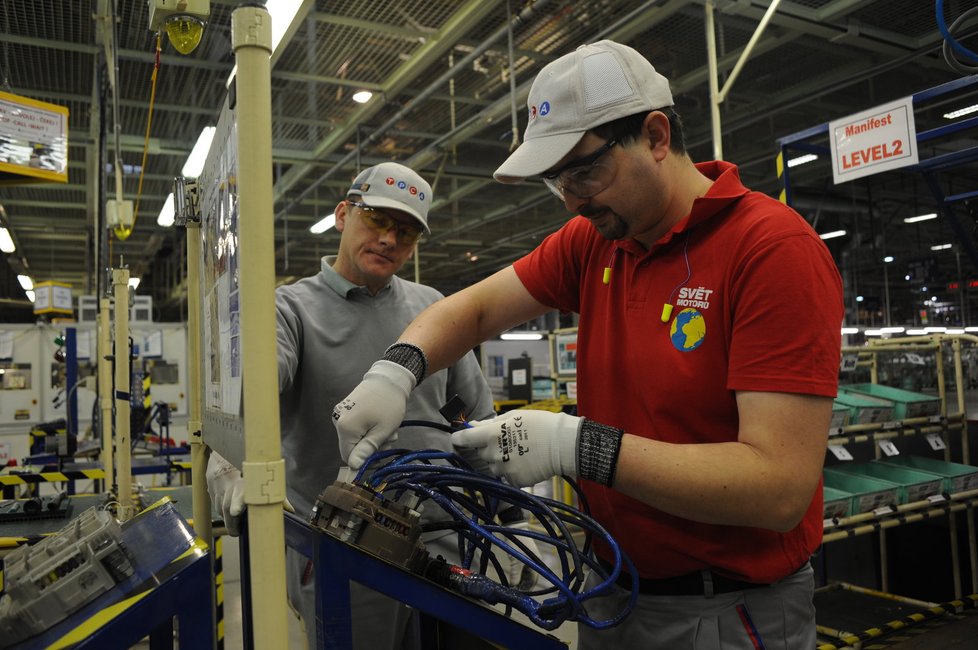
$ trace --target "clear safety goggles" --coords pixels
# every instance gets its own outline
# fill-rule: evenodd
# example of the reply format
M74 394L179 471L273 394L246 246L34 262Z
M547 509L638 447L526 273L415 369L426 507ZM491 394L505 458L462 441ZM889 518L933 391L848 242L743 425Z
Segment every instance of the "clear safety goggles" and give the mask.
M396 229L396 240L399 244L412 245L418 241L423 233L423 229L417 225L400 222L382 210L368 206L362 202L352 201L346 201L351 205L361 210L362 221L369 229L381 235Z
M617 168L614 158L606 155L618 142L611 139L591 154L570 162L559 169L541 174L541 178L548 188L561 200L565 200L565 193L569 193L579 198L589 198L599 193L608 187L614 178Z

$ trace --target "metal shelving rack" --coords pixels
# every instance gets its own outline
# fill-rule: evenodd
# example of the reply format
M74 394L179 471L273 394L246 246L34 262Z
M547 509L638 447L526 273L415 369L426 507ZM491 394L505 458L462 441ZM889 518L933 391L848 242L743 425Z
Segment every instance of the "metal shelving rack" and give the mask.
M826 521L823 544L872 533L879 533L881 590L877 591L843 583L830 585L823 589L853 591L923 608L906 618L875 625L860 633L847 632L819 625L819 634L841 640L845 645L821 645L818 650L830 650L840 647L858 647L866 641L897 629L928 622L937 617L960 612L978 603L978 547L975 528L975 508L978 503L978 488L841 518ZM879 354L911 352L934 352L940 415L869 424L858 424L835 428L830 433L829 444L873 443L875 456L880 457L879 442L897 440L904 437L939 434L944 442L944 460L951 461L950 432L960 432L962 464L971 465L964 392L965 388L961 346L965 342L978 344L978 337L965 334L906 337L894 340L873 339L864 347L843 347L842 353L859 355L856 366L869 367L872 384L879 382ZM924 603L888 592L886 530L930 519L948 517L950 546L954 586L954 600L944 603ZM970 596L963 597L960 570L961 564L956 515L959 511L966 514L971 575ZM947 345L950 349L955 380L953 397L949 392L945 378Z

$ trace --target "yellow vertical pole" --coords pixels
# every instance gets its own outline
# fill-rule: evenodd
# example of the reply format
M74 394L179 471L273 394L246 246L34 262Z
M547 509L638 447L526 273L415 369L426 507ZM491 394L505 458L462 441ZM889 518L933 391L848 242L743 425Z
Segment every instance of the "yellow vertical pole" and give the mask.
M191 446L191 471L193 506L194 528L198 536L204 540L209 546L213 547L210 503L206 483L207 450L202 439L201 408L201 363L200 352L201 344L200 321L200 266L201 252L200 223L188 220L186 227L187 249L188 326L188 430Z
M117 517L122 523L132 518L135 513L132 497L131 455L130 442L131 435L130 426L131 409L130 398L130 355L129 340L130 336L129 315L129 269L114 269L112 273L113 292L115 301L114 313L115 325L115 419L116 445L116 476L118 488L117 500L119 504Z
M110 492L115 482L113 444L113 422L112 418L113 398L112 368L110 363L112 341L110 319L110 300L103 296L100 300L100 306L98 320L98 361L97 365L100 409L101 414L100 422L102 446L101 457L105 473L105 491Z
M237 95L238 175L237 179L239 218L241 360L242 364L245 451L242 469L245 482L252 583L261 587L252 592L252 625L256 648L282 648L288 645L286 606L283 504L285 495L285 464L281 456L274 306L274 242L272 184L270 59L271 49L271 17L263 7L242 6L233 11L231 37L237 65L236 89Z

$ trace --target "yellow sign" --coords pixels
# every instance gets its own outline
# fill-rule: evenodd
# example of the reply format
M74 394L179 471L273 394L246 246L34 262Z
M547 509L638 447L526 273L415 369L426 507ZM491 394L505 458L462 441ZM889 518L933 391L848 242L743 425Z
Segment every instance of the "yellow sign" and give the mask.
M34 285L35 297L33 314L59 313L64 314L73 314L71 285L57 282L43 282Z
M0 185L30 182L52 181L68 183L68 108L0 91Z

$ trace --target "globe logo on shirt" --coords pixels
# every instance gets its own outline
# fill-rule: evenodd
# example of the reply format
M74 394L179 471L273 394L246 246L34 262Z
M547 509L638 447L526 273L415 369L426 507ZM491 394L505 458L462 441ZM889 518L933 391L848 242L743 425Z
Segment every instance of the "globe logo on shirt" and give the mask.
M675 348L682 352L688 352L696 349L701 345L705 337L705 321L701 313L697 309L687 308L679 312L672 322L670 329L670 338Z

